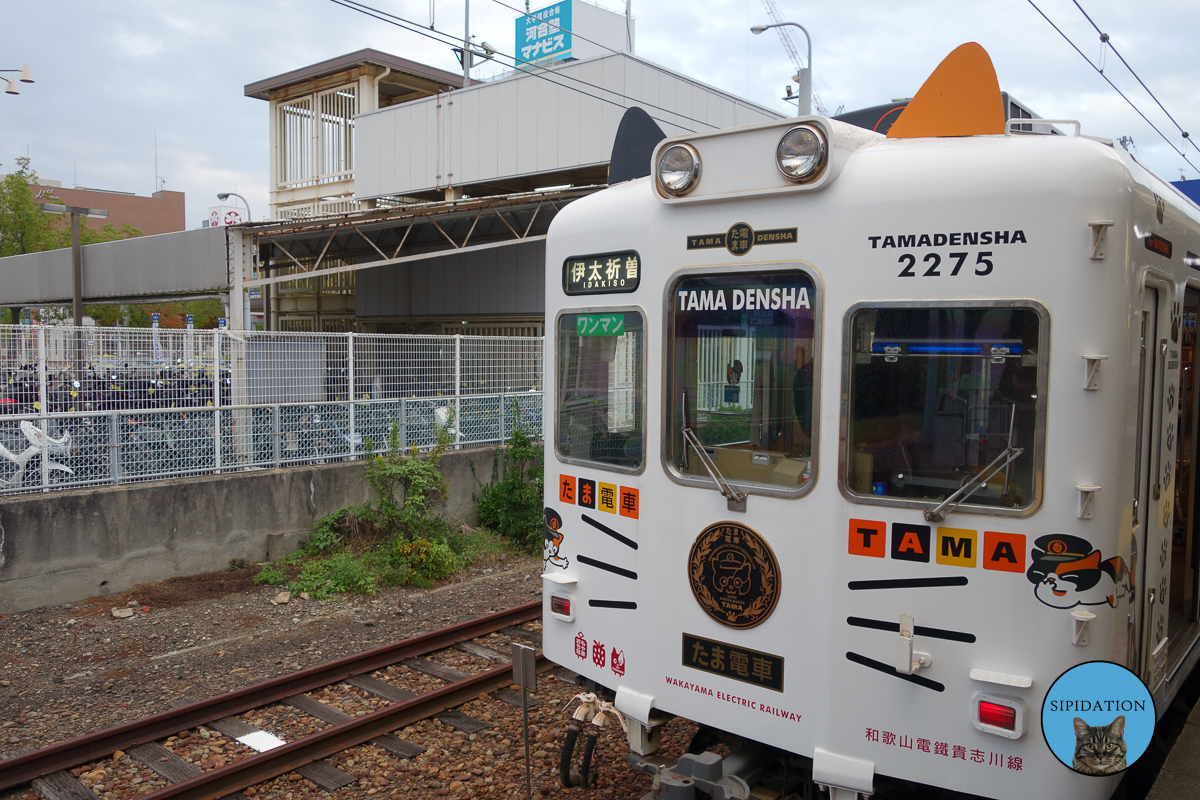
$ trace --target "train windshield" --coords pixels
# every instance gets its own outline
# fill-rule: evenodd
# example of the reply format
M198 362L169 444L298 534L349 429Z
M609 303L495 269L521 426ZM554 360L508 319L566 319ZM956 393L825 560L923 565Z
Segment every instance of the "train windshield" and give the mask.
M556 445L559 456L563 461L599 463L620 471L636 471L644 466L643 415L645 383L644 369L645 347L643 317L637 310L604 310L582 313L565 313L559 316L557 338L557 408Z
M1039 372L1040 316L1034 309L1008 307L865 308L855 312L851 320L851 353L845 486L856 495L940 502L967 486L953 502L1016 509L1031 507L1035 499L1035 445L1038 435L1038 399L1045 376Z
M678 472L690 478L713 480L709 470L715 468L721 478L737 484L754 484L779 491L800 491L810 482L814 431L815 286L811 278L798 270L688 277L678 281L672 292L671 392L668 409L671 463Z

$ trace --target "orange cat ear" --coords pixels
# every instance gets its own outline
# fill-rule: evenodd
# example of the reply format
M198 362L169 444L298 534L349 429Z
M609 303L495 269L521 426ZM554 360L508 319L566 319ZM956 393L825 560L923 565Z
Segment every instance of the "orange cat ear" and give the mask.
M994 68L989 56L981 45L971 42L958 47L944 59L925 82L890 129L886 138L953 137L1004 133L1005 119L1004 105Z

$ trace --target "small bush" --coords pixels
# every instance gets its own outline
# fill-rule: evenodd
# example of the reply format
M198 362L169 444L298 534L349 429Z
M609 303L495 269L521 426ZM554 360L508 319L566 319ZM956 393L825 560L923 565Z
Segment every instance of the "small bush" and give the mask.
M254 578L253 582L257 585L283 585L287 583L287 576L284 571L274 564L265 564L260 571Z
M377 515L374 508L369 504L361 506L344 508L319 519L314 525L313 533L305 545L304 552L311 554L320 554L338 551L355 542L362 545L364 540L372 540L378 537Z
M250 565L250 560L243 558L230 559L228 570L230 572L248 568Z
M505 536L518 545L528 547L542 542L544 467L542 443L533 441L521 423L519 405L513 401L514 430L503 451L496 451L491 480L487 485L480 482L481 494L477 497L479 518L489 528Z
M367 478L379 499L373 507L374 523L383 534L396 535L409 540L444 537L447 527L445 522L433 515L433 511L444 502L448 494L448 485L438 466L445 449L445 433L439 433L437 447L424 459L404 454L400 449L398 424L393 422L389 438L387 452L369 460L366 467ZM402 504L397 498L398 493L403 495Z
M459 570L459 560L448 545L424 540L409 541L399 540L393 550L393 561L398 564L405 564L410 568L413 575L426 581L444 580Z

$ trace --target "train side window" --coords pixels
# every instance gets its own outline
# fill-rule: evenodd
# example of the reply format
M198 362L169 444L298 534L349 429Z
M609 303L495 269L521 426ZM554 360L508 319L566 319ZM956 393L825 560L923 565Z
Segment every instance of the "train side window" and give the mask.
M968 307L945 305L862 307L851 311L848 321L849 363L847 367L848 417L843 420L847 450L843 455L844 491L879 502L940 503L968 484L966 491L953 501L965 506L1017 510L1033 508L1040 488L1040 443L1044 440L1040 396L1044 397L1047 374L1039 355L1048 348L1048 316L1036 308L1009 304L991 306L973 303Z
M555 444L559 459L565 462L599 464L616 471L637 472L644 468L645 323L642 313L638 309L602 309L560 313L557 326L557 367Z
M713 483L710 466L732 484L763 494L794 495L807 489L815 473L812 462L815 446L816 288L812 278L798 269L763 272L733 272L720 275L686 275L670 289L670 392L667 409L667 454L672 474L683 483ZM703 460L696 450L702 447L708 458Z

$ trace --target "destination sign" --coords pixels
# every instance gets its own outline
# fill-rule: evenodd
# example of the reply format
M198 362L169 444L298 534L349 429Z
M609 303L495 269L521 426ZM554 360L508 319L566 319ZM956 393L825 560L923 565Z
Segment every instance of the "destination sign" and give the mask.
M563 262L563 280L564 292L568 295L579 295L634 292L640 284L640 257L636 251L621 251L592 255L571 257Z

